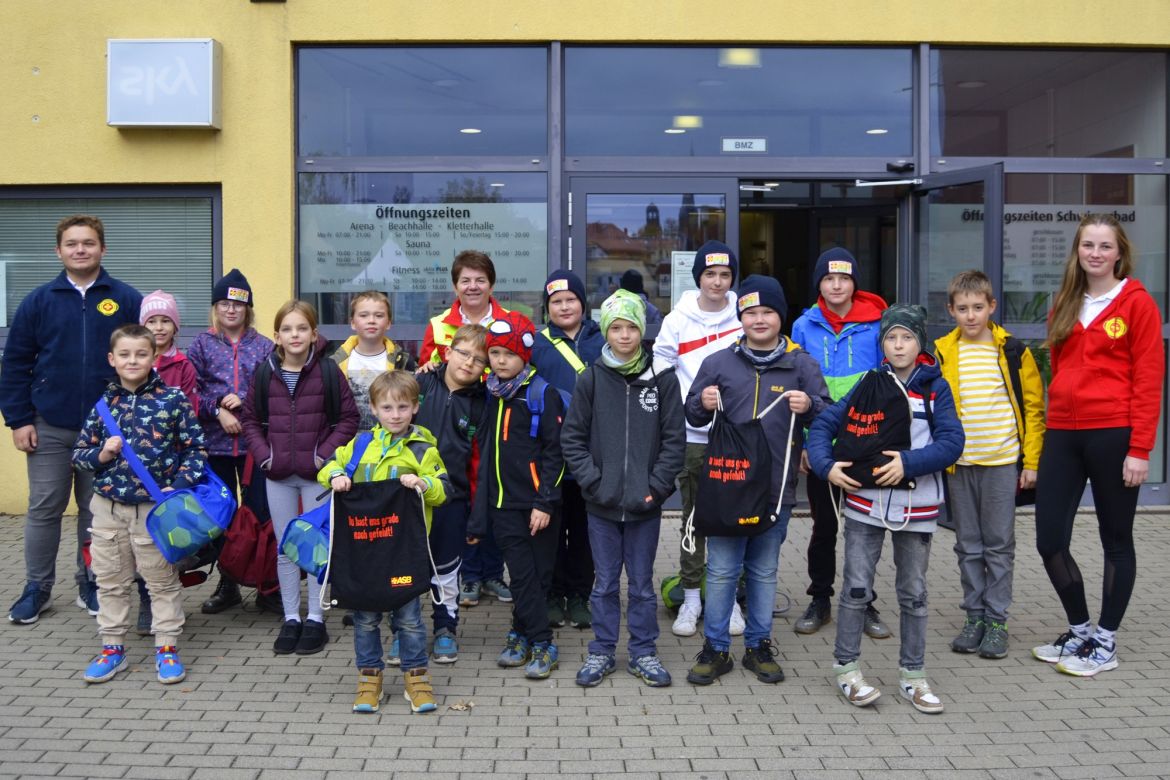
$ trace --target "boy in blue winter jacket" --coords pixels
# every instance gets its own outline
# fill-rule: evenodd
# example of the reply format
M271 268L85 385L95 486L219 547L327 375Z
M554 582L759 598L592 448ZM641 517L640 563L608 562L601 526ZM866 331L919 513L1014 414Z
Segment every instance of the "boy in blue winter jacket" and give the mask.
M668 686L672 679L657 657L658 624L652 574L661 523L661 504L674 490L673 480L682 467L685 453L685 422L677 376L672 368L656 371L641 343L646 325L645 302L633 293L620 289L602 304L602 324L607 342L598 361L581 375L562 432L562 447L566 463L578 481L588 515L588 528L596 571L592 592L594 640L589 644L589 655L575 678L578 685L593 687L616 668L615 655L621 616L620 591L621 571L625 568L628 580L629 672L653 687Z
M83 673L87 683L103 683L129 667L124 642L129 626L130 593L136 570L145 581L152 600L152 632L155 636L157 680L165 684L179 683L186 675L175 645L185 623L178 569L167 562L145 529L145 520L155 501L122 454L130 446L164 492L190 487L201 481L208 468L203 434L190 404L181 390L167 386L153 369L155 344L152 333L141 325L126 325L115 330L110 340L109 362L117 372L119 382L111 384L103 396L123 436L111 435L96 408L90 413L79 434L71 459L77 467L94 472L93 518L91 550L93 571L97 579L99 607L97 618L103 649Z
M924 672L926 629L928 611L926 577L930 549L943 496L942 471L955 462L963 451L964 435L949 387L928 347L925 310L915 305L897 304L884 311L881 320L881 339L885 361L878 371L891 372L904 391L910 408L910 450L882 452L891 459L874 471L876 487L864 488L843 471L853 463L833 460L833 448L842 420L848 415L855 391L824 411L810 426L808 448L811 469L821 478L844 490L845 556L833 666L837 689L855 706L867 706L880 696L879 690L865 682L858 664L865 612L871 598L874 575L887 529L891 532L896 572L896 591L900 609L900 693L919 711L936 714L944 709L941 699L932 691ZM894 487L908 478L915 482L907 488Z
M778 518L770 528L754 536L707 536L706 611L703 623L706 641L686 679L693 684L706 685L734 668L730 650L730 623L740 572L746 574L746 609L743 666L764 683L778 683L784 679L771 638L778 560L793 505L803 428L831 401L817 362L780 332L788 308L781 287L774 278L754 275L742 280L736 305L744 337L729 348L708 356L702 363L686 399L685 414L692 427L710 424L721 400L725 419L733 425L749 423L779 399L778 407L761 418L772 460L770 505L778 508Z
M551 384L571 395L580 377L600 356L606 338L596 322L586 317L588 309L584 284L574 272L558 269L546 279L544 297L549 323L537 334L532 352L532 364L540 375ZM551 589L547 609L551 626L560 627L567 621L574 627L583 629L591 626L590 597L595 575L587 520L586 503L577 482L567 474L562 484L562 517Z

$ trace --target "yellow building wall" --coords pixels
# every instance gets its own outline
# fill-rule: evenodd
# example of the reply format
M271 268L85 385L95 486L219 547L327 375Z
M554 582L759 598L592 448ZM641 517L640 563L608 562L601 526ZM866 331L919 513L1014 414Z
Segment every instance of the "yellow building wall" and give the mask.
M280 303L292 295L294 281L293 54L296 43L521 42L669 42L817 43L1061 45L1170 47L1170 4L1165 0L1120 0L1107 7L1088 0L776 0L715 4L707 0L411 0L290 0L280 3L253 3L242 0L53 0L3 0L0 4L0 82L4 101L0 107L0 185L219 183L223 191L223 267L239 267L250 279L258 298L258 321L264 330ZM223 129L219 131L114 129L105 124L106 39L215 37L223 46ZM0 512L23 513L27 503L23 459L6 438L0 443L0 472L13 476L0 484Z

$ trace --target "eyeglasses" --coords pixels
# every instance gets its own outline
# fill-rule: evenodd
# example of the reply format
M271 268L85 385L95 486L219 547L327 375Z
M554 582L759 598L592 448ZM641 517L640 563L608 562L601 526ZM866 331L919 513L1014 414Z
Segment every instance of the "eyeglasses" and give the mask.
M247 304L237 301L233 301L224 299L226 300L221 300L216 303L217 307L224 310L230 310L245 309L247 308Z
M466 361L470 361L473 366L486 367L488 363L486 359L476 356L469 352L457 347L451 347L450 351Z

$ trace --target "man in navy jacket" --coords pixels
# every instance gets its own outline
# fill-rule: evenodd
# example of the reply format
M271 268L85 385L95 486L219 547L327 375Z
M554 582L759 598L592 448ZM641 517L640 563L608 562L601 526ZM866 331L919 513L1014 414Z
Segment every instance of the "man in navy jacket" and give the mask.
M0 411L18 449L27 454L29 501L25 530L26 587L10 611L9 620L19 624L33 624L49 606L64 513L72 491L78 506L76 579L79 590L77 605L97 615L96 588L82 561L82 547L88 539L93 472L74 471L71 461L72 450L85 418L114 374L107 359L110 335L122 324L137 324L142 296L130 286L111 277L100 265L106 250L102 222L93 216L73 215L58 223L56 253L65 267L54 280L37 288L22 301L11 323L0 371Z

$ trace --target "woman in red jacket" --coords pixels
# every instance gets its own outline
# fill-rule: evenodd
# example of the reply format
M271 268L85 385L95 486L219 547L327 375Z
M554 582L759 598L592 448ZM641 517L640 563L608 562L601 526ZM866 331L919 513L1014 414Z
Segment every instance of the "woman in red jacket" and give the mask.
M1140 485L1148 478L1150 452L1155 444L1165 372L1162 317L1152 297L1132 274L1135 262L1131 245L1118 221L1108 214L1086 214L1079 225L1049 320L1052 377L1047 414L1047 431L1039 466L1036 504L1037 548L1067 615L1070 629L1051 644L1033 648L1034 658L1054 664L1059 671L1078 676L1089 676L1118 667L1115 638L1136 581L1136 560L1132 529ZM1082 576L1070 552L1073 522L1086 479L1091 485L1105 558L1102 609L1095 632L1091 626Z
M268 359L271 371L255 372L252 390L244 400L243 428L249 451L268 477L267 492L273 530L279 542L292 519L322 503L315 475L338 447L349 442L357 433L360 417L348 382L338 376L339 413L335 424L331 424L327 408L323 370L341 371L332 361L322 362L327 341L317 332L317 316L313 305L293 299L282 306L275 317L275 349ZM285 618L273 650L277 654L310 654L320 652L329 641L319 600L320 586L315 577L308 577L308 616L302 627L300 611L300 569L283 554L278 554L277 570ZM266 412L257 413L257 397L267 399ZM266 373L269 377L265 387L258 386Z

